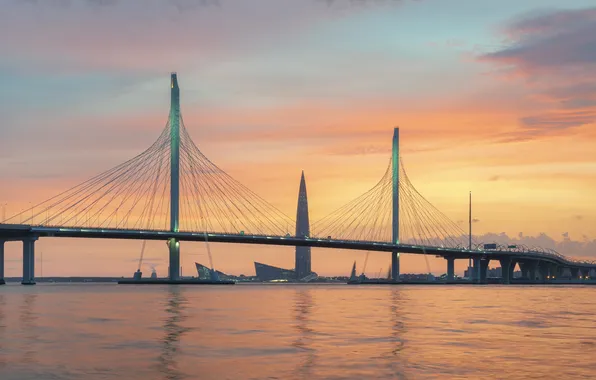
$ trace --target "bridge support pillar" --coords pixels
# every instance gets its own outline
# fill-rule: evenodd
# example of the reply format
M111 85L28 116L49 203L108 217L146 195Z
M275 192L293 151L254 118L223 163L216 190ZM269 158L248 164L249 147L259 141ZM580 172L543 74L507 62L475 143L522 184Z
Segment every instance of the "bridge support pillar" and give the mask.
M481 280L480 273L481 273L480 266L480 262L481 262L480 258L477 257L473 259L473 264L472 281L476 283L480 283L480 278Z
M398 281L399 279L400 270L399 253L397 252L392 252L391 255L391 279L394 281Z
M502 283L505 284L510 284L511 280L511 275L512 269L514 262L510 259L512 258L502 258L504 259L500 259L502 278Z
M37 239L37 237L28 237L23 240L23 270L22 285L35 285L35 242Z
M538 273L538 264L536 261L532 261L527 264L528 266L528 277L532 282L536 282L537 281Z
M0 241L0 285L1 285L5 284L4 275L4 261L5 263L4 257L4 253L5 241L1 240Z
M515 269L517 262L513 260L512 260L511 264L509 268L509 274L510 284L512 280L513 280L514 276Z
M446 257L447 263L447 281L454 281L455 279L454 267L455 259L454 257Z
M480 260L480 274L479 272L480 278L479 283L483 284L487 284L487 274L490 261L490 259L486 258L484 258Z
M558 278L559 276L559 268L557 265L551 264L549 267L549 271L550 279L553 280Z
M570 268L571 278L572 279L577 280L579 277L579 268Z
M588 279L590 275L590 269L581 269L580 272L581 274L583 279Z
M541 282L545 282L549 280L550 275L549 268L549 264L545 262L540 262L538 265L539 269L540 277Z
M170 238L168 241L169 253L169 279L172 281L178 280L180 277L180 244L178 240L174 238Z
M519 265L522 277L524 279L532 280L530 274L530 266L528 262L519 262Z

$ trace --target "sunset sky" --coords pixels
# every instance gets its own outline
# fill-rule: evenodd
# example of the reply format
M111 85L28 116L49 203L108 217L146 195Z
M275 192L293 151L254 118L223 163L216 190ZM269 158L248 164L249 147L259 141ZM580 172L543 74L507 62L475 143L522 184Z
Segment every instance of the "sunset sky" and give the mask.
M593 0L398 0L169 0L16 0L3 2L0 9L0 211L9 216L137 155L156 140L169 115L169 72L178 71L185 124L201 151L229 174L291 216L295 216L300 172L305 170L312 221L316 221L373 186L383 174L390 156L393 126L401 127L401 153L410 178L419 192L455 222L467 221L468 191L474 192L474 234L481 240L520 240L556 248L563 254L596 258L596 37L596 8ZM140 251L140 242L41 239L37 244L37 253L43 252L43 275L133 275ZM292 268L293 249L213 244L215 266L224 272L254 274L253 260ZM363 263L365 253L313 249L313 270L324 275L347 275L354 260ZM207 262L204 244L182 244L184 272L191 275L193 261ZM6 276L21 276L21 243L7 243ZM168 264L165 243L150 243L147 261L164 275ZM423 257L402 257L402 273L428 271ZM374 253L369 262L369 274L387 270L390 254ZM447 270L444 260L429 258L432 272L439 274ZM459 274L467 263L456 263Z

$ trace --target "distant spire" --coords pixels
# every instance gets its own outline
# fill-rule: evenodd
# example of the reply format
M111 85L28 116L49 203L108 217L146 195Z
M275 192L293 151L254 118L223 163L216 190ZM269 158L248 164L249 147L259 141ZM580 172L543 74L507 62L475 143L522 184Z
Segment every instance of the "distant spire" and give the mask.
M299 190L299 198L297 214L297 220L300 219L301 208L306 210L305 216L308 222L308 206L307 195L305 178L304 171L302 171ZM301 201L303 201L303 203L301 206ZM310 231L308 231L304 233L308 233ZM309 230L309 227L306 228Z
M301 237L310 236L310 227L309 220L308 203L306 185L304 170L302 170L298 198L296 224L296 236ZM311 274L311 251L310 247L296 247L295 256L295 267L297 279L300 279Z
M355 280L357 279L356 270L356 261L354 261L350 276L350 280Z

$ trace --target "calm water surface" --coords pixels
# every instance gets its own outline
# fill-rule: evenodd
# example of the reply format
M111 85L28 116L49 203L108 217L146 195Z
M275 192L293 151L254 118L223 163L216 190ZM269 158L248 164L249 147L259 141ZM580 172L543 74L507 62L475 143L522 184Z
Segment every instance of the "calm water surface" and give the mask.
M80 284L76 285L38 285L34 287L11 285L0 287L0 379L371 379L594 379L596 374L596 288L585 287L445 286L388 287L332 285L243 285L214 287L196 286L129 286Z

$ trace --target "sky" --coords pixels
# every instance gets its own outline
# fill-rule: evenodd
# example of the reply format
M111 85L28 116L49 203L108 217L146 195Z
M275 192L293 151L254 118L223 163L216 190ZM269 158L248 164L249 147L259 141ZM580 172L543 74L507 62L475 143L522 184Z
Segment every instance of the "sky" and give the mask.
M169 72L178 72L185 125L201 151L220 167L288 215L295 215L300 172L305 170L311 220L316 221L373 186L382 176L390 156L393 127L400 126L400 153L411 181L423 196L465 230L470 190L473 194L474 233L480 241L518 242L552 248L573 257L596 257L596 205L593 201L596 173L596 11L593 0L478 1L474 0L169 0L0 0L0 116L0 208L8 217L135 156L155 142L169 115ZM136 268L141 242L43 239L37 243L38 257L43 253L43 275L130 275ZM292 249L213 244L215 266L224 272L254 274L253 260L292 268ZM313 249L313 269L323 275L347 275L354 260L363 263L365 253ZM445 260L402 255L402 272L445 272ZM204 244L183 245L183 273L191 274L193 261L207 262ZM167 253L162 243L149 243L146 263L165 274ZM6 276L21 275L21 244L7 243ZM372 253L369 262L369 275L387 269L389 254ZM457 262L456 269L461 273L467 263Z

